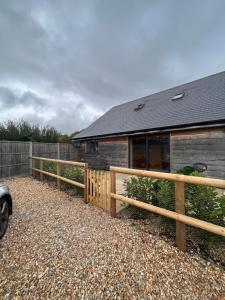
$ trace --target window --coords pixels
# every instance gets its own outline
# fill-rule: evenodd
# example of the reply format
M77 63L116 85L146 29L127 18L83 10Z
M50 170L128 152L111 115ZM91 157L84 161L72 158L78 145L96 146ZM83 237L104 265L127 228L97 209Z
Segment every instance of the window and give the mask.
M162 171L170 171L170 134L162 134L160 135L152 135L132 138L130 145L130 166L134 168Z
M97 153L98 151L98 142L96 141L88 141L86 144L86 153L91 154Z
M146 104L138 104L138 106L133 109L136 111L138 111L142 109L145 105Z
M143 137L132 138L132 159L133 157L132 166L134 168L139 168L146 169L146 139L147 138Z
M149 136L148 141L148 169L155 170L164 170L169 171L170 169L170 147L169 136L167 135L159 135L157 136Z
M184 92L177 94L172 97L172 99L173 101L178 100L183 98L185 94Z

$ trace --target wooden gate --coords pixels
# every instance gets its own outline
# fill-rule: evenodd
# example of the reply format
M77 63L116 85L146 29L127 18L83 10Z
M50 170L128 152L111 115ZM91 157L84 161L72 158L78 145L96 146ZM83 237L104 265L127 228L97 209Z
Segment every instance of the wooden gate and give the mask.
M106 171L102 171L98 170L99 171L93 170L88 170L88 202L93 204L94 205L102 208L109 213L110 209L110 194L111 190L110 185L110 172Z

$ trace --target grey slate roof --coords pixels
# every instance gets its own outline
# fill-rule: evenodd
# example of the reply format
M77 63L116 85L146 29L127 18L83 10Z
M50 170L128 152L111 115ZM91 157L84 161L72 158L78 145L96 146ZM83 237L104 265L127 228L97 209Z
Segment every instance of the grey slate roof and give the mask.
M107 112L78 135L74 140L105 135L134 132L144 130L151 130L183 126L195 125L203 123L211 123L221 121L225 121L225 72L221 72L198 80L144 97L114 107ZM171 100L174 95L185 92L184 98L177 100ZM145 104L141 110L137 111L133 110L140 104Z

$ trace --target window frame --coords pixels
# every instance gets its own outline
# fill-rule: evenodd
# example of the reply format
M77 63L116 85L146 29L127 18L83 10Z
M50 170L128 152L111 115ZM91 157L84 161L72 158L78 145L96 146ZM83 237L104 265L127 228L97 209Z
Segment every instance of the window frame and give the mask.
M158 134L140 135L129 137L129 167L132 168L147 170L155 170L161 172L170 172L171 170L171 134L169 133L162 133ZM168 137L169 145L168 144L169 152L168 150L169 160L169 168L167 169L157 169L150 168L149 151L149 146L151 138L160 136L164 136L163 135ZM145 168L133 167L133 140L136 138L145 138L145 151L146 159L145 163L146 167Z

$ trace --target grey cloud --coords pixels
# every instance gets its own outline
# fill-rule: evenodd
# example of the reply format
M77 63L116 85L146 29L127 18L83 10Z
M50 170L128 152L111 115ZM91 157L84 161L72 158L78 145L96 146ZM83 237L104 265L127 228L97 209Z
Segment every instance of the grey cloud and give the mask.
M0 87L0 103L3 108L8 108L15 107L19 105L30 106L35 106L33 107L45 105L46 100L39 97L34 93L29 91L27 91L19 95L15 92L6 87Z
M52 116L48 122L60 129L67 132L76 130L86 126L101 113L114 105L201 77L224 70L225 66L225 37L224 33L225 23L225 4L224 0L186 1L172 0L174 1L96 0L88 1L56 0L28 1L22 0L18 2L2 0L0 4L0 35L1 39L0 54L0 85L10 89L14 87L23 89L24 98L14 98L5 91L5 97L8 97L8 104L20 101L32 103L32 107L44 107ZM32 114L24 111L24 117L32 119ZM38 121L47 122L39 114ZM29 95L29 90L35 90L35 95ZM66 109L62 108L66 102Z
M94 121L99 115L97 111L93 111L89 109L87 105L79 100L77 101L71 101L71 99L62 99L61 105L54 105L54 100L46 98L41 97L33 92L29 91L26 91L21 94L6 87L0 87L0 117L1 121L5 119L5 115L7 116L10 111L13 118L18 119L22 118L29 121L33 123L38 123L44 125L55 126L59 130L63 132L73 132L75 127L79 130L87 126L87 120L90 122ZM20 113L22 107L22 116Z

